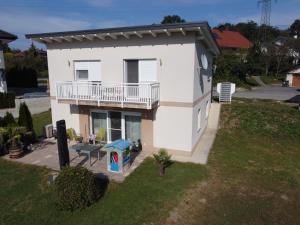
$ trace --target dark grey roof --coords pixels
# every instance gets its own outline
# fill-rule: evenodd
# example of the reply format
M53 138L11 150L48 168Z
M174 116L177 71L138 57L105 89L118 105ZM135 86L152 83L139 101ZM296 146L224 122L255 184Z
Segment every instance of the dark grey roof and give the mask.
M0 39L8 40L12 40L12 41L17 39L17 36L7 32L0 29Z
M182 28L186 28L198 26L207 26L210 30L210 28L207 22L203 21L199 22L180 23L172 24L159 24L145 25L137 26L123 27L111 28L97 29L81 30L73 31L57 32L47 33L27 34L24 36L27 38L37 38L50 37L54 37L70 35L85 35L97 33L106 33L127 32L133 31L152 30L171 29Z

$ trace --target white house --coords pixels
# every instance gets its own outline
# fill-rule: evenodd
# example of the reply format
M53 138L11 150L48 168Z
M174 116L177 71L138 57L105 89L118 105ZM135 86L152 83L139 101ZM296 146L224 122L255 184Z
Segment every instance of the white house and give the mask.
M0 30L0 93L7 92L7 88L5 74L5 65L3 51L3 45L8 43L17 39L18 38L14 35L2 30Z
M102 128L106 130L108 142L121 138L130 139L136 142L140 140L144 150L150 150L164 148L173 154L190 155L195 149L200 138L206 127L210 109L213 59L220 53L207 22L194 22L190 23L138 26L91 30L35 34L28 34L26 37L46 44L47 48L51 100L52 116L54 127L57 120L65 119L67 127L72 127L85 138Z

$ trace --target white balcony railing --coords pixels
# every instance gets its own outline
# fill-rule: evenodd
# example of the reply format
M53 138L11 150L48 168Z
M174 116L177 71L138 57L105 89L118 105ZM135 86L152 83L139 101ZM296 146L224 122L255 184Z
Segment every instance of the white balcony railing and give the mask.
M75 100L78 105L78 101L83 100L88 101L92 101L99 105L104 102L119 103L123 106L124 103L129 103L146 105L147 109L151 109L153 104L159 102L159 83L155 82L139 83L108 83L88 81L64 81L62 82L56 82L56 96L57 100Z

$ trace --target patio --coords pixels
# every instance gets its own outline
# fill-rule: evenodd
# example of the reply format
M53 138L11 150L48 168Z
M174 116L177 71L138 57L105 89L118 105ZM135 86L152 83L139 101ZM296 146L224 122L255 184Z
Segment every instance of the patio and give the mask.
M123 182L126 177L132 172L142 163L144 159L151 154L148 152L142 151L138 153L132 152L132 162L130 167L123 173L112 173L107 170L107 163L106 152L100 149L100 161L98 158L97 152L93 152L91 159L91 166L88 157L86 154L82 154L78 155L76 152L72 151L69 152L70 158L70 165L75 166L80 165L85 167L94 173L100 176L104 175L117 182ZM5 159L13 161L22 163L35 165L40 166L44 166L48 168L56 171L60 171L59 164L59 160L58 155L57 144L54 139L46 139L33 146L33 151L27 154L23 157L19 159L10 159L8 155L4 156ZM74 144L76 143L69 143L69 147Z

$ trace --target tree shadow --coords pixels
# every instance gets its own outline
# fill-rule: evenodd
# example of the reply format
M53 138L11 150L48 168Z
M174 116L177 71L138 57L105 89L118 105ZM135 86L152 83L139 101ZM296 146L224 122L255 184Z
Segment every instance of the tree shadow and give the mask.
M102 198L106 192L108 188L109 183L109 179L108 176L102 173L97 173L96 176L97 187L99 188L99 194L98 199Z

